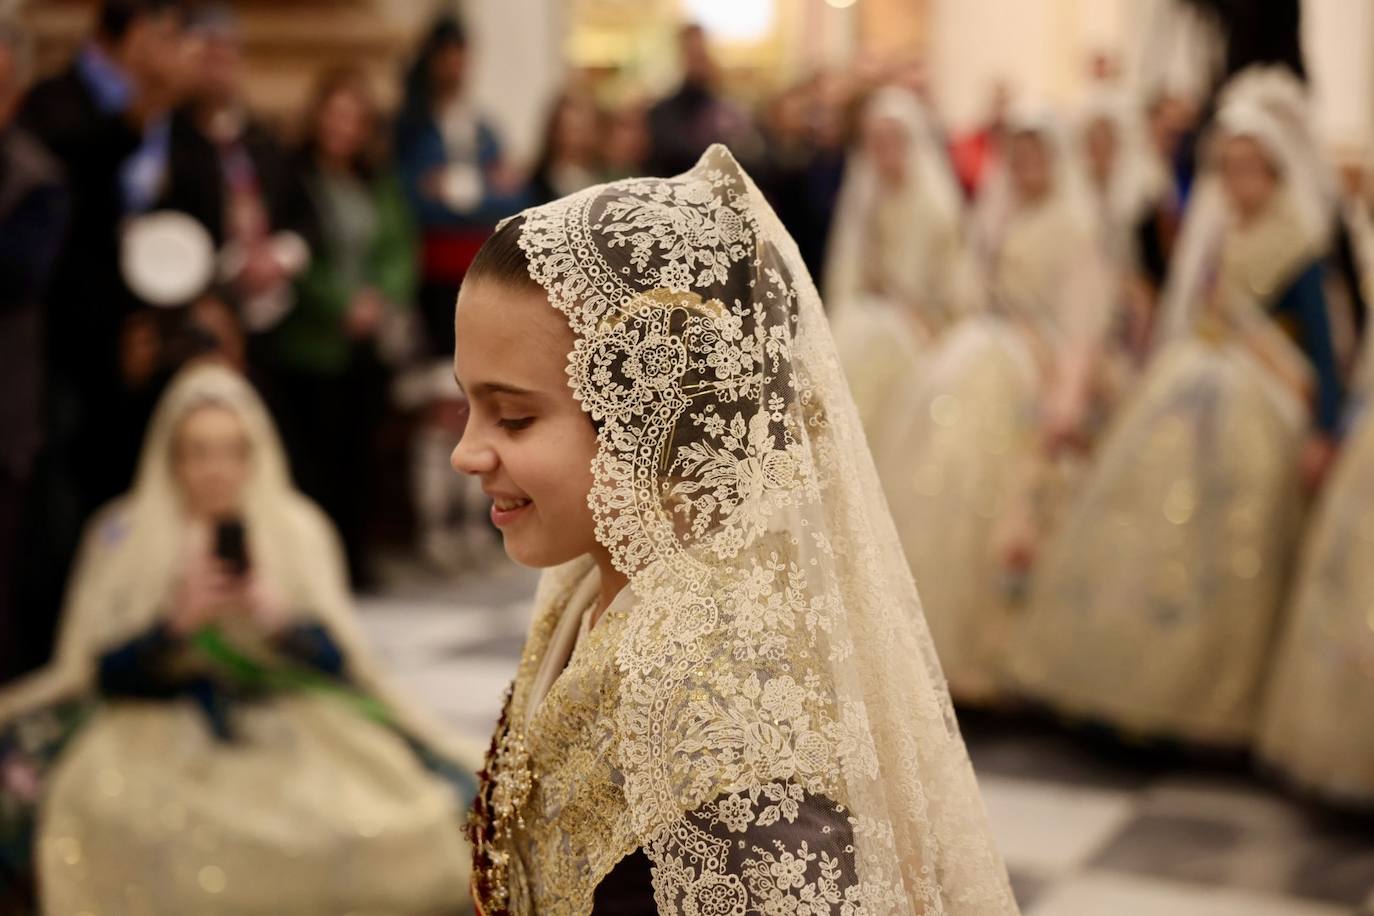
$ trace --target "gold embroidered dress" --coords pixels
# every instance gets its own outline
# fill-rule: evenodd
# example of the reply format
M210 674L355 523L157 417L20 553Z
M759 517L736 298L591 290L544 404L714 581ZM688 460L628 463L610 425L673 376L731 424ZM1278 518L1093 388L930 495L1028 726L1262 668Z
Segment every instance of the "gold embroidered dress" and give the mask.
M999 695L1011 603L1000 553L1002 532L1012 514L1026 510L1036 474L1042 406L1052 379L1070 364L1080 365L1096 346L1105 323L1106 303L1089 268L1093 242L1087 212L1076 194L1068 156L1052 129L1036 126L1054 165L1052 187L1036 202L1014 200L1005 171L994 176L983 205L985 262L989 276L989 309L957 323L929 353L921 381L890 411L888 440L877 454L879 468L905 552L921 590L926 616L952 692L960 701L985 702Z
M1374 392L1374 337L1367 335L1353 396L1360 404L1343 441L1341 454L1308 528L1298 569L1288 601L1286 627L1266 677L1265 700L1257 739L1258 755L1299 785L1339 803L1374 806L1374 728L1352 720L1351 710L1374 710L1374 412L1369 408ZM1374 238L1365 201L1358 202L1355 242L1362 255L1374 254ZM1366 301L1374 289L1365 259Z
M1268 675L1257 743L1260 756L1300 785L1338 802L1374 806L1374 728L1370 727L1368 712L1374 706L1374 424L1368 408L1351 432L1311 526L1287 610L1290 617Z
M850 155L827 246L825 299L838 352L874 456L890 438L892 410L919 381L926 350L958 317L964 299L959 288L964 273L960 193L925 111L908 91L891 87L879 90L865 108L865 122L892 122L905 138L903 182L895 188L881 180L871 152L863 144Z
M1283 176L1265 210L1247 225L1229 219L1207 258L1197 258L1199 277L1215 276L1215 285L1198 284L1188 310L1193 330L1165 347L1151 362L1137 394L1106 438L1100 457L1038 567L1030 607L1013 640L1012 675L1029 695L1070 714L1104 721L1126 731L1225 746L1243 745L1252 737L1264 669L1271 655L1303 510L1298 457L1310 426L1314 355L1322 352L1321 334L1309 333L1305 352L1281 328L1275 311L1315 274L1312 264L1321 247L1316 223L1303 218L1291 167L1278 150L1282 130L1264 108L1242 100L1224 106L1218 120L1224 134L1255 137L1282 163Z

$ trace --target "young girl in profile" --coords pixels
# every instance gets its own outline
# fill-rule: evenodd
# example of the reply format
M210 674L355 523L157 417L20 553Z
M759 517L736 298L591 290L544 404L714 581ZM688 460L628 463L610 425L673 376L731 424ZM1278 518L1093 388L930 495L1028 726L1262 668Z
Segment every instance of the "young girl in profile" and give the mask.
M471 417L452 459L457 470L480 479L512 559L545 569L529 638L489 756L472 822L475 893L483 913L795 913L1008 914L1016 911L922 617L818 299L793 243L728 151L716 145L691 171L672 179L635 179L597 187L529 211L502 226L476 259L457 303L455 374L471 401Z

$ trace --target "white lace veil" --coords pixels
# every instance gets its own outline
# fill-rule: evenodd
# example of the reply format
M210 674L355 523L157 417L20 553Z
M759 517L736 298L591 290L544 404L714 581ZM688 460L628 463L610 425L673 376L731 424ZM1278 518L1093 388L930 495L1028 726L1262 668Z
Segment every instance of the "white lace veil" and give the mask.
M933 232L946 229L957 233L963 210L962 198L941 143L927 112L909 91L890 86L878 90L864 108L865 121L890 120L900 125L907 138L906 176L914 187L912 196L920 204L912 207L912 218L939 224L917 228L912 233L914 242L919 230ZM867 243L867 222L884 191L867 151L859 147L849 157L828 241L825 271L825 301L832 315L849 306L861 291L861 273ZM910 256L919 257L919 251L913 250Z
M1091 194L1075 151L1070 132L1059 118L1047 108L1025 106L1015 108L1008 117L1006 133L1008 137L1018 134L1030 134L1040 138L1049 159L1051 172L1048 196L1039 207L1064 206L1084 227L1094 225ZM980 258L987 263L995 258L1006 230L1018 206L1007 155L1003 153L996 162L974 207L973 234Z
M528 872L483 901L486 911L588 912L595 887L622 857L641 847L651 860L658 912L669 914L822 913L1003 914L1016 912L920 608L817 294L791 238L727 149L717 144L689 172L671 179L635 179L594 188L525 213L520 238L532 275L576 332L568 367L571 388L600 431L592 504L599 538L631 583L624 619L602 619L561 680L571 680L555 712L556 748L505 724L492 758L494 809L528 839ZM488 851L499 864L512 857L499 834ZM589 684L579 680L591 658L605 669ZM544 594L556 589L564 570L546 572ZM609 626L609 646L599 660L596 634Z
M1156 349L1190 334L1207 285L1213 260L1232 217L1210 158L1217 136L1239 134L1254 138L1269 153L1279 171L1281 184L1293 203L1303 233L1317 250L1326 246L1333 224L1336 195L1333 176L1318 148L1309 119L1309 102L1301 84L1283 67L1252 67L1237 75L1222 92L1215 122L1204 144L1200 171L1194 185L1161 300L1161 315L1156 334Z

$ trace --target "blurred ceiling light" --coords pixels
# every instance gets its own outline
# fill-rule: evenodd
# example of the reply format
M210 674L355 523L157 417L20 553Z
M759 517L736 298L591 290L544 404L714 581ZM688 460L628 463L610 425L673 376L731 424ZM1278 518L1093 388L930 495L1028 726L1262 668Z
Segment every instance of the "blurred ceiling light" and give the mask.
M775 0L684 0L683 6L686 17L700 25L712 37L720 40L736 42L754 42L766 38L772 29L775 12Z
M844 9L853 6L858 0L824 0L830 6L837 9Z

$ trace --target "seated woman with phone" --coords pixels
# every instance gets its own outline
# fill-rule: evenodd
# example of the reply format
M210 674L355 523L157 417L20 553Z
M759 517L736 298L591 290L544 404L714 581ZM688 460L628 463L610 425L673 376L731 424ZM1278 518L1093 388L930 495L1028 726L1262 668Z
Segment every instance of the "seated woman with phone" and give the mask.
M176 377L152 420L134 489L92 519L71 583L56 658L49 668L0 695L0 879L35 879L42 913L119 912L313 914L356 912L428 914L456 911L466 905L468 858L460 823L473 793L473 754L396 695L372 662L353 615L339 540L319 509L293 489L275 430L257 394L243 378L220 365L202 363Z

